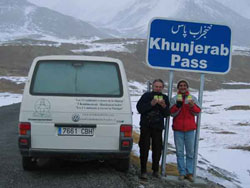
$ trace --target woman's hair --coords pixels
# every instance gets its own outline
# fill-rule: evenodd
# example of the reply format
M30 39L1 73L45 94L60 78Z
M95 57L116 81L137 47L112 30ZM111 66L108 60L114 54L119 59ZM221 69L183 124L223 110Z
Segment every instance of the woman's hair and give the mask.
M187 86L188 89L189 87L189 85L187 81L185 80L180 80L179 82L178 80L177 88L179 88L179 86L181 83L185 83Z

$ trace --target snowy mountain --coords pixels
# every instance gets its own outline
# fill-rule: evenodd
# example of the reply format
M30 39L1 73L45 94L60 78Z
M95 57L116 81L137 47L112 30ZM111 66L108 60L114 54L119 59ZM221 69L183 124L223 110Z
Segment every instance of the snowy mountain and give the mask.
M136 0L132 5L117 13L117 15L108 23L107 27L114 29L118 29L123 36L138 37L146 37L149 22L151 18L156 17L164 17L172 19L202 22L214 23L218 24L227 25L232 28L232 38L233 44L238 45L250 46L250 38L246 36L250 33L250 19L241 16L235 12L231 9L221 4L217 1L213 0L206 1L202 0L142 0Z
M235 1L229 0L215 0L230 8L235 11L242 16L246 18L250 19L250 13L249 9L250 5L250 1L248 0L239 0Z
M29 36L29 38L45 37L49 36L60 39L77 39L93 37L105 38L113 36L119 37L138 38L146 38L147 34L148 26L149 21L154 17L163 17L171 19L192 21L228 25L232 28L232 41L233 45L244 46L250 47L250 38L247 36L250 31L250 19L246 16L239 15L239 6L236 13L232 8L233 4L226 6L226 0L222 0L223 4L218 0L211 0L207 1L203 0L125 0L118 4L116 1L112 0L108 4L106 1L96 0L94 4L93 0L77 1L71 2L67 0L42 1L36 0L1 0L0 5L0 30L1 40L12 38L23 38ZM33 2L40 5L35 5L29 2ZM245 3L246 7L249 5Z
M24 0L0 0L0 30L1 40L20 38L32 38L51 37L65 39L73 38L78 39L82 38L99 37L109 37L108 35L100 31L91 25L85 22L75 18L68 16L62 14L47 8L39 7Z

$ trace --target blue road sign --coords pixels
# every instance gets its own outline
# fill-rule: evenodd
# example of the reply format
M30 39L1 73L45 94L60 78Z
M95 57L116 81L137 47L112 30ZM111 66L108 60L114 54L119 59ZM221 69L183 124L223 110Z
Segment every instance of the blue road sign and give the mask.
M155 18L150 22L149 29L147 49L147 61L148 65L154 68L173 70L207 73L218 74L225 74L230 70L231 64L231 29L227 26L212 24L169 20L161 18Z

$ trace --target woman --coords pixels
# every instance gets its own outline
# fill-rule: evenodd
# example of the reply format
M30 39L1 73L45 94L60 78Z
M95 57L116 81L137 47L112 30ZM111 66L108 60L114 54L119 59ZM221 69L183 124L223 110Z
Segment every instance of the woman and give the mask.
M176 149L177 162L179 174L179 180L183 180L185 178L192 182L193 182L193 173L194 153L194 149L195 131L197 127L195 120L195 116L201 111L197 100L194 96L190 94L188 90L189 86L187 80L180 80L177 85L178 92L176 96L171 99L171 105L170 111L173 118L173 126L172 126L174 133L174 138ZM186 154L186 159L185 161L184 154L184 147Z

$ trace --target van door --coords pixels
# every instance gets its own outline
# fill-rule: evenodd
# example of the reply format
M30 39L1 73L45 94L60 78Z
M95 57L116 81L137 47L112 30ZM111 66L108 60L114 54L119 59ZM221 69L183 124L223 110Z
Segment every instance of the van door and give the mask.
M93 150L119 150L120 128L121 124L132 124L130 103L125 72L121 63L108 60L103 61L92 59L73 58L56 59L54 58L48 59L44 58L36 60L35 64L31 70L30 77L25 87L21 109L20 121L26 121L31 122L31 148L36 149L70 149Z

